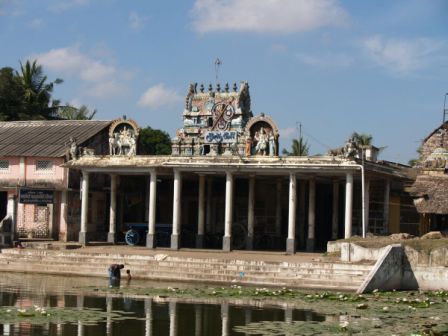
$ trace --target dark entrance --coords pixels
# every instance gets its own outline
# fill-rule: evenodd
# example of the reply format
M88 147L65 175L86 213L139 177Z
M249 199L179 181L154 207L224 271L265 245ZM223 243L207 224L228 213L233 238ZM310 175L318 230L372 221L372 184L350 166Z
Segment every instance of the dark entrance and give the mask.
M0 192L0 222L6 216L7 210L7 192Z

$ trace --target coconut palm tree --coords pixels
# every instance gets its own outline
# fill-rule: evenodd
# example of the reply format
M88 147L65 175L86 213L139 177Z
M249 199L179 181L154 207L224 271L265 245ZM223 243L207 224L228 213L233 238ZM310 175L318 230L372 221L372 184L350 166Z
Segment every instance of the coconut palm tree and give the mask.
M53 82L47 82L47 76L44 75L42 66L38 65L36 61L30 62L28 59L25 64L20 63L20 72L15 72L24 90L24 102L27 106L29 117L33 119L48 119L56 109L60 102L56 100L51 101L51 95L55 84L59 84L64 81L61 79L57 79Z
M353 132L351 136L352 138L359 147L371 146L373 138L372 135L364 133L361 133Z
M68 104L64 105L66 106L60 106L58 109L57 113L57 117L67 120L92 120L95 115L97 112L96 108L93 111L88 109L89 108L85 105L80 106L82 107L77 108Z
M298 139L293 139L292 141L291 148L291 152L285 149L281 152L285 155L290 156L305 156L309 155L309 149L310 147L306 140L304 140L302 136Z

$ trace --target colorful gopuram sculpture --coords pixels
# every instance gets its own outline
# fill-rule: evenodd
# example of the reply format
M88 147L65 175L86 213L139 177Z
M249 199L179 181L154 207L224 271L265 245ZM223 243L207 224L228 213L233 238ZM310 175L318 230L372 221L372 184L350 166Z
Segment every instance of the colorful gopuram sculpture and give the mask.
M176 132L176 136L172 141L172 155L191 156L230 156L234 155L243 156L261 155L266 156L278 156L278 139L279 135L278 128L272 119L264 114L254 117L251 110L251 103L248 83L243 81L238 88L235 82L232 89L226 83L223 89L218 83L214 89L210 83L207 91L202 83L199 87L197 83L190 84L186 98L185 107L183 114L183 127Z

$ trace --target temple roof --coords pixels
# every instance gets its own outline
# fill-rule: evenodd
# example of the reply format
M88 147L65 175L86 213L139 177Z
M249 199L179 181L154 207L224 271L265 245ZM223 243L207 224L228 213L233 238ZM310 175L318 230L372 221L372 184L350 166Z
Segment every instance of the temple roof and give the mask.
M51 157L60 157L65 155L67 143L71 137L75 138L78 144L81 144L102 130L110 125L111 121L72 120L44 120L42 121L24 121L0 122L0 156L28 156Z
M414 203L419 213L448 214L448 195L446 191L448 190L448 176L419 175L409 191L414 198Z

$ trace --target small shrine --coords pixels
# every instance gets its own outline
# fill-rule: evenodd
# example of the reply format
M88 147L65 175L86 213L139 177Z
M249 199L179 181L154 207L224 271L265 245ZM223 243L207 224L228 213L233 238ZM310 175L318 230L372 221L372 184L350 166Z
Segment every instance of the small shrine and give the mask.
M114 120L109 127L109 155L113 156L116 155L123 155L132 156L136 155L137 151L137 142L139 133L139 129L137 123L132 120L128 120L124 117L125 118Z
M251 108L251 103L248 82L242 81L239 88L235 82L231 89L227 83L222 87L218 83L215 88L210 84L207 91L202 83L199 87L197 83L190 84L186 97L185 106L183 114L183 127L177 130L176 135L172 140L172 156L250 156L254 155L271 156L278 156L278 141L279 135L278 128L273 119L263 114L254 117Z

